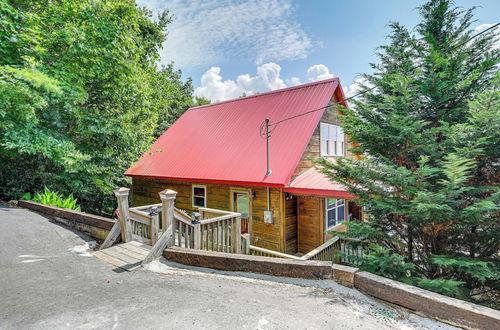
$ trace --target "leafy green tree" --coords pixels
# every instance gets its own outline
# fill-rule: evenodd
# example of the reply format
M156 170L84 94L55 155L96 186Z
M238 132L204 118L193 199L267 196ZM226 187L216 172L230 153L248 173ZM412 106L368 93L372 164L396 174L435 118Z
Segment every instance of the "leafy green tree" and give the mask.
M157 125L155 131L155 138L159 137L163 133L190 107L202 105L211 103L210 101L201 97L196 97L193 101L193 96L194 90L191 78L188 78L184 83L182 80L182 72L179 70L175 70L172 63L163 67L155 73L155 78L157 82L157 89L155 89L155 94L154 99L158 101L154 104L159 115Z
M85 211L98 212L113 209L114 203L111 189L128 183L122 174L149 146L160 130L178 117L192 101L192 86L190 80L183 84L179 72L170 67L158 71L159 50L166 37L165 30L171 20L169 12L164 12L154 20L150 11L138 7L133 0L55 1L0 0L0 119L0 199L19 198L23 193L40 191L45 185L66 195L74 193Z
M402 278L411 279L422 287L463 298L480 300L487 296L476 293L487 291L498 293L499 266L498 259L498 241L500 237L498 173L499 159L499 81L498 67L500 52L494 45L496 37L492 31L466 43L455 51L450 51L451 47L467 41L475 32L470 29L474 9L464 10L456 8L450 0L432 0L419 8L422 19L414 34L398 23L391 23L390 44L380 47L378 64L372 64L374 74L365 74L364 94L354 100L352 109L343 108L342 122L346 133L355 145L351 151L362 159L344 158L333 164L323 160L319 162L324 171L333 179L345 185L350 192L360 197L359 203L365 206L369 214L368 221L348 231L348 235L365 237L382 256L389 257L380 248L404 257L404 262L412 265Z

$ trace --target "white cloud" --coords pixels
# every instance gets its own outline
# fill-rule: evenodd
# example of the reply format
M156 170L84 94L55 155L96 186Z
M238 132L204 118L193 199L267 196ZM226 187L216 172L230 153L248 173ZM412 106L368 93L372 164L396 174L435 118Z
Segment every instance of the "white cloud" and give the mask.
M292 77L288 79L286 79L286 81L287 85L291 86L295 86L300 85L303 83L299 80L301 79L297 77Z
M482 24L478 26L473 30L477 33L478 32L480 32L488 28L489 28L495 24Z
M353 96L361 92L362 90L362 86L371 87L373 86L366 78L362 77L357 79L351 84L349 86L346 90L345 93L346 98L352 97Z
M168 28L169 35L162 51L162 57L164 61L169 62L173 60L179 67L209 65L229 59L251 60L258 64L270 61L290 60L306 58L314 44L298 23L294 22L294 15L295 9L290 0L261 0L257 1L229 0L209 0L205 1L193 0L138 0L139 4L158 12L168 7L174 16L174 21Z
M330 73L328 67L322 64L319 64L308 67L307 74L308 81L313 82L326 79L333 78L333 74Z
M201 78L201 86L195 90L195 96L202 96L209 99L213 101L220 101L237 97L241 95L240 89L237 85L233 80L229 80L223 81L221 76L219 67L212 67L204 73Z
M257 76L251 78L249 74L240 75L237 79L237 83L242 89L246 94L254 94L258 92L278 89L287 87L286 85L280 77L281 68L277 63L270 62L257 67Z
M280 75L281 71L280 65L270 62L257 66L256 71L257 73L254 77L249 74L241 74L234 80L223 80L220 67L212 67L203 74L201 78L201 86L195 89L195 95L204 97L214 101L221 101L239 97L244 94L247 95L252 95L259 92L264 92L302 84L299 77L293 77L283 80ZM333 77L328 68L322 64L311 66L307 71L307 76L310 81L316 81L326 79Z
M201 86L195 89L195 95L204 97L214 101L221 101L238 97L244 94L248 95L252 95L258 92L263 92L276 89L285 88L286 84L280 77L281 68L277 63L270 62L257 67L257 76L252 76L245 74L239 75L236 80L224 80L220 74L221 70L219 67L212 67L203 74L201 78Z
M491 27L495 24L491 24L487 23L488 24L482 24L476 27L474 30L475 33L478 33L485 30L486 29ZM497 36L496 40L493 45L493 48L496 49L500 49L500 38ZM492 30L494 30L493 28ZM490 30L489 32L491 32Z

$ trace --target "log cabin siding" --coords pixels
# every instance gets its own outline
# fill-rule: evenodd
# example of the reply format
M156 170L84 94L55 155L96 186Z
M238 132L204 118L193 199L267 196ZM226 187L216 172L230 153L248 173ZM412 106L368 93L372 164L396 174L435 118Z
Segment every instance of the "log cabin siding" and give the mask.
M320 123L323 122L336 125L340 125L340 119L341 113L333 106L326 109L311 138L293 174L292 180L309 169L314 166L314 160L315 160L321 157L320 144ZM337 157L328 157L328 161L335 161ZM337 97L333 96L332 101L333 102L337 101ZM346 140L347 142L347 135Z
M297 227L298 223L297 218L297 207L298 205L297 200L297 196L293 195L285 194L285 208L284 212L285 216L285 252L290 254L294 254L298 252L297 247Z
M298 252L301 253L307 253L324 243L325 230L324 229L324 198L311 196L298 196Z
M235 189L248 190L251 196L255 194L250 203L252 222L249 224L251 233L251 244L276 251L285 252L286 244L284 239L285 221L283 216L284 212L283 201L284 201L282 189L276 188L270 188L270 208L273 212L274 219L274 223L264 223L264 212L267 208L267 196L266 187L255 187L196 182L152 179L138 178L133 178L132 199L132 205L137 206L158 203L160 202L158 193L167 188L176 191L177 195L175 203L176 207L191 212L196 210L192 205L192 185L201 185L206 186L206 207L224 210L231 210L231 191Z

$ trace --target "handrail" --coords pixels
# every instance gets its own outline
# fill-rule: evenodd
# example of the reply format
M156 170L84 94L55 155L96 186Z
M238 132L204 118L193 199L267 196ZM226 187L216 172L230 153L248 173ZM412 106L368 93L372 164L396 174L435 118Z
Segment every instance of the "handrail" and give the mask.
M178 218L181 217L186 221L187 221L191 222L192 220L185 212L175 207L174 208L174 214L179 216L178 217Z
M312 250L308 253L300 257L293 255L276 251L271 250L251 245L250 244L248 250L249 254L284 258L298 260L311 260L319 256L320 260L325 260L332 261L337 257L333 254L337 252L333 245L340 244L340 237L335 236L320 246ZM332 250L331 252L326 250Z
M241 217L241 215L242 214L238 213L231 212L231 213L226 215L208 219L202 220L199 222L202 224L207 224L220 221L237 217Z
M143 205L141 206L131 207L128 209L133 210L139 210L155 207L160 207L163 205L160 203L158 203L156 204Z
M149 215L148 217L134 213L135 212L130 212L129 217L132 220L146 225L150 225L151 223L151 218Z
M339 241L339 236L335 236L329 240L318 247L312 250L306 254L301 257L303 260L307 260L312 258L323 251L327 248Z
M263 254L277 257L284 258L292 259L297 260L304 260L299 257L292 255L275 251L259 247L251 245L249 245L250 253L253 249L253 251L257 251Z
M162 204L160 203L158 204L146 205L135 207L129 208L129 212L132 212L146 216L149 216L149 212L146 212L142 210L150 209L154 207L159 208L157 212L161 212L161 208Z
M174 215L175 219L180 221L187 225L191 226L195 226L192 223L191 219L189 218L184 217L183 215L176 212L174 212Z
M164 233L152 247L150 251L143 261L142 264L144 265L152 261L156 258L160 256L162 252L168 245L171 241L172 235L173 237L172 227L169 227Z
M133 209L129 209L129 214L132 214L138 217L149 220L152 217L146 212L145 212Z
M214 213L225 214L229 214L234 213L234 212L222 210L214 209L213 208L199 207L198 210L200 211L204 211Z

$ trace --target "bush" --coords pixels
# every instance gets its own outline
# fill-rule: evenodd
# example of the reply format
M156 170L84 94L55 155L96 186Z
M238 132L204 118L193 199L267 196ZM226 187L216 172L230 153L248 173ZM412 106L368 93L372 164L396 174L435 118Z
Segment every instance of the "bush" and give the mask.
M45 186L43 193L34 193L33 198L29 192L23 195L22 200L31 200L43 204L68 209L79 211L81 210L79 205L77 203L77 199L74 198L72 193L65 199L61 194L56 191L52 191Z
M401 255L393 253L393 251L389 249L376 245L372 245L364 249L363 256L359 257L342 253L342 257L348 260L349 263L361 269L378 275L387 277L392 279L399 280L408 276L415 266L413 263L407 263Z

